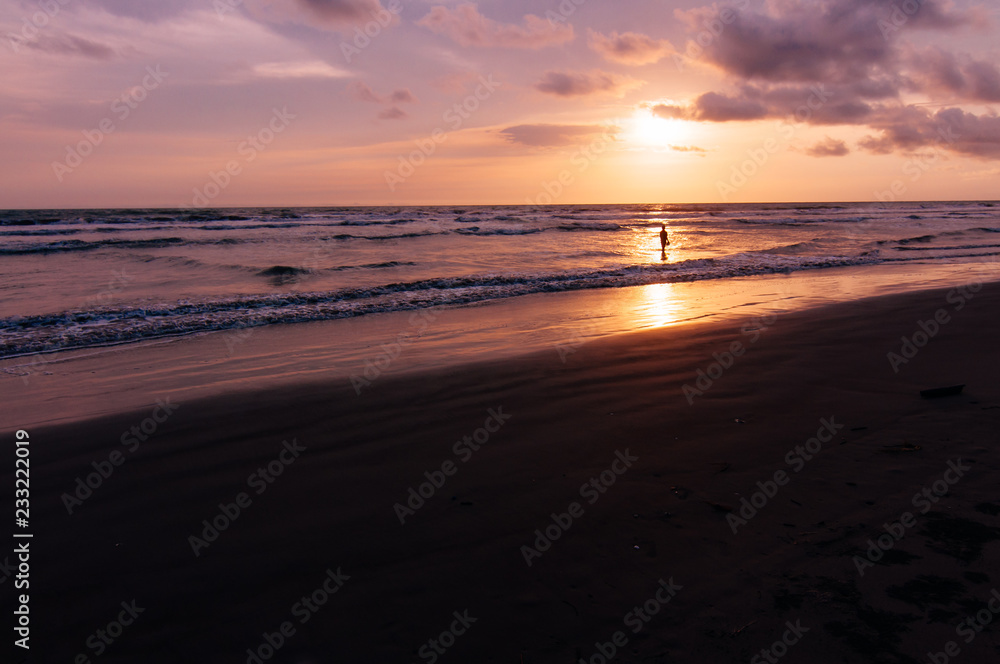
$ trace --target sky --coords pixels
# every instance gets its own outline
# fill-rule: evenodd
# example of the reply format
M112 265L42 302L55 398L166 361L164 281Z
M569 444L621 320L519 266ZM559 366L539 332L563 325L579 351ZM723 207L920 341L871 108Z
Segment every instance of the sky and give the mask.
M540 204L1000 199L1000 5L992 0L747 0L706 4L698 0L457 0L0 0L0 208Z

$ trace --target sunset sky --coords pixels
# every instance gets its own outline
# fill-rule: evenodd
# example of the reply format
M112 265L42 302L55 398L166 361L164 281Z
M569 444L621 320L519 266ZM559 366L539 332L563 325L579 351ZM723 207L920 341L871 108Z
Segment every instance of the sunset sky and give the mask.
M707 5L697 0L587 0L446 2L406 0L0 0L0 177L0 207L41 207L724 202L907 199L996 199L1000 172L1000 9L996 2L961 0L745 0Z

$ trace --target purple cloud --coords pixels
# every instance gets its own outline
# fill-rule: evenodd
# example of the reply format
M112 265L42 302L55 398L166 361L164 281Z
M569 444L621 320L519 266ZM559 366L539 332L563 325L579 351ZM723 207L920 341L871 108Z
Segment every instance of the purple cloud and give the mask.
M713 122L748 121L773 118L816 125L861 125L876 131L858 144L863 149L874 153L911 152L933 146L955 152L987 158L1000 158L1000 121L994 114L976 115L958 108L947 108L934 113L924 107L904 106L904 93L921 92L934 101L976 103L1000 101L1000 70L995 63L934 48L918 51L897 40L897 33L904 28L945 31L954 31L982 20L981 10L960 11L942 0L920 0L908 14L893 3L868 0L783 0L769 4L770 11L730 11L725 22L717 6L675 13L694 31L714 19L726 32L703 46L704 59L727 74L734 85L729 92L708 92L685 104L661 104L650 107L659 116ZM816 156L840 156L849 152L844 142L827 140L806 150ZM943 141L942 131L953 138Z
M815 157L839 157L848 155L850 150L844 141L826 137L825 139L806 149L806 154Z
M609 94L620 96L630 89L642 84L641 82L631 78L597 70L589 72L565 72L549 71L544 73L541 79L535 86L537 90L549 94L566 97L599 94Z
M330 22L355 22L361 20L371 20L374 15L384 11L379 0L296 0L298 4L318 18Z
M907 107L885 110L876 122L870 123L881 133L864 138L859 144L864 149L876 154L885 154L897 151L912 152L933 148L983 158L1000 159L1000 116L994 113L977 115L955 108L943 109L933 113L923 108Z
M704 50L706 59L726 72L744 79L783 82L823 81L832 84L842 84L865 78L892 64L896 53L893 41L884 34L884 22L893 20L894 4L867 0L785 0L778 5L780 12L762 13L746 11L732 13L723 38L713 39ZM922 0L913 16L906 16L909 26L945 30L974 23L979 14L948 9L940 0ZM695 32L702 30L704 22L720 18L720 11L715 6L676 13Z
M697 119L718 122L723 122L735 120L754 120L766 117L768 109L761 102L753 99L735 98L713 92L703 94L699 97L696 104L697 114Z
M588 31L590 48L607 60L621 64L637 66L654 63L676 51L668 40L657 40L643 34L632 32L626 32L621 34L613 31L610 36L592 30Z
M911 70L911 88L936 96L954 96L971 101L1000 102L1000 71L995 64L982 60L977 60L968 55L951 53L939 48L930 48L920 52L915 52L910 55L908 64Z
M213 7L221 16L230 12L245 12L250 16L266 24L298 23L318 28L329 28L334 29L352 26L359 26L373 22L383 28L399 23L397 16L399 9L398 0L394 0L383 6L380 0L214 0L214 4L210 2L208 6Z

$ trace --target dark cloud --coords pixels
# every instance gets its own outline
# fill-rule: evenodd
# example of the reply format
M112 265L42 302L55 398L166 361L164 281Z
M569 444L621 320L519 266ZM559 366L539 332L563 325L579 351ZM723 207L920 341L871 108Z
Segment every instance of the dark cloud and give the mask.
M879 130L879 134L867 137L860 142L861 148L877 154L885 154L897 151L914 152L932 148L983 158L1000 159L1000 117L994 113L979 116L956 108L943 109L933 113L925 108L907 107L884 110L876 122L871 123L873 127Z
M665 117L714 122L750 121L775 118L815 125L854 125L867 127L876 132L859 142L861 148L874 153L915 152L932 147L985 158L1000 158L1000 120L994 114L976 115L960 108L947 108L934 112L925 106L907 106L904 101L921 92L931 103L987 103L1000 101L1000 70L993 62L936 48L917 51L898 37L905 30L955 31L983 21L982 10L960 10L943 0L914 0L908 4L879 0L773 0L763 11L747 10L725 14L716 6L675 13L688 23L692 33L703 31L705 23L722 25L724 32L700 47L701 58L727 73L732 83L730 90L705 93L686 104L661 104L651 107L653 113ZM849 152L844 142L827 140L806 150L816 156L839 156Z
M976 61L969 64L965 70L972 89L972 98L990 102L1000 102L1000 72L994 64L983 61Z
M853 99L850 93L823 85L762 87L747 85L731 95L714 92L705 93L686 106L662 104L650 106L652 112L660 117L715 122L749 121L776 118L816 124L852 124L862 120L872 113L872 106Z
M805 150L806 154L815 157L839 157L848 155L850 150L844 141L827 137L823 140Z
M911 71L911 89L935 96L955 96L969 101L1000 102L1000 71L995 64L982 60L977 60L966 54L955 54L939 48L930 48L910 55L907 62Z
M767 116L767 108L757 100L735 98L713 92L709 92L700 96L697 101L696 106L698 119L716 122L724 122L734 120L751 120L760 119Z
M511 143L535 147L551 147L577 144L587 141L593 136L617 132L613 128L597 125L526 124L509 127L498 132Z
M265 24L277 25L289 23L297 23L320 29L330 29L341 31L346 27L356 27L376 21L382 28L397 24L399 20L395 11L396 5L384 5L378 0L203 0L202 6L214 7L220 17L232 12L242 12Z
M676 51L668 40L657 40L643 34L631 32L621 33L613 32L609 36L590 30L589 35L589 45L591 49L600 54L607 60L617 63L636 66L654 63Z
M499 23L480 14L475 3L463 3L452 9L442 5L434 6L428 14L416 23L421 26L425 27L436 33L446 35L461 46L494 47L536 49L565 43L573 40L574 32L571 25L555 22L530 14L524 17L523 25Z
M912 106L881 110L876 118L871 121L868 125L880 132L878 135L862 139L858 145L864 149L877 154L888 154L898 149L909 152L936 143L940 138L940 130L945 126L934 127L929 120L931 116L926 109Z
M823 84L780 86L763 88L745 87L743 92L752 98L760 100L768 106L768 117L781 118L815 124L855 124L863 121L873 113L873 106L863 99L867 95L859 94L856 85L830 86Z
M842 87L847 95L866 100L880 100L897 98L904 83L903 77L896 75L879 75L853 81Z
M630 89L638 86L642 83L630 78L602 71L580 72L567 72L547 71L534 87L542 92L565 97L598 94L611 94L620 96Z
M935 121L945 124L954 136L954 141L947 144L955 151L980 157L1000 158L1000 117L995 113L977 116L959 109L947 109L937 112Z
M781 82L823 81L834 85L870 77L892 63L896 53L891 33L886 33L885 24L946 30L974 23L980 15L951 9L940 0L913 0L917 10L911 15L904 14L902 19L894 18L896 4L880 0L787 0L776 4L780 12L763 13L754 11L736 12L730 15L722 37L712 40L705 50L705 59L727 72L745 79ZM702 30L704 22L720 18L720 11L713 6L677 13L696 32Z
M652 113L663 118L698 120L714 122L743 121L763 119L768 116L768 108L758 100L752 99L731 97L710 91L698 97L692 105L686 107L682 106L663 104L656 104L651 107Z
M873 63L886 61L890 52L890 46L878 29L875 3L867 2L859 7L854 0L836 0L825 2L789 2L783 4L784 11L779 16L749 11L738 12L725 30L723 38L713 40L705 51L707 60L727 72L745 79L791 82L823 80L834 82L866 75ZM717 11L712 8L699 8L682 15L699 31L703 22L716 17ZM846 11L845 5L854 5L854 11Z
M820 85L771 88L745 86L733 97L711 92L701 96L689 105L656 104L649 109L660 117L713 122L746 121L765 119L783 119L791 123L803 123L813 125L855 125L866 126L877 132L859 141L859 147L874 154L911 153L933 148L984 158L1000 158L1000 117L994 114L977 115L957 108L947 108L934 112L925 106L906 106L898 102L886 104L870 104L851 98L852 90L849 86L828 88ZM841 141L825 142L806 150L814 156L839 156L846 147Z
M981 25L988 20L988 13L982 6L974 7L964 10L959 10L954 7L954 3L947 0L917 0L917 10L912 14L907 12L911 3L900 2L890 2L891 12L881 25L884 34L888 36L892 34L888 25L902 29L908 28L946 31L968 26Z

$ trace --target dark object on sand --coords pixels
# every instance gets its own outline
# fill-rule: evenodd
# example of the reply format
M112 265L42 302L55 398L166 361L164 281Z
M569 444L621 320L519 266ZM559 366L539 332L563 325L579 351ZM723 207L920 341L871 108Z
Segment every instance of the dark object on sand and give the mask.
M923 390L920 393L921 397L927 399L959 395L965 387L965 384L953 386Z

